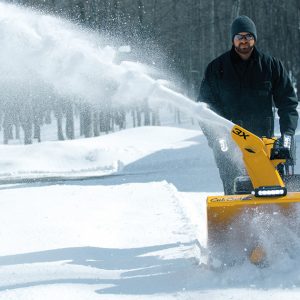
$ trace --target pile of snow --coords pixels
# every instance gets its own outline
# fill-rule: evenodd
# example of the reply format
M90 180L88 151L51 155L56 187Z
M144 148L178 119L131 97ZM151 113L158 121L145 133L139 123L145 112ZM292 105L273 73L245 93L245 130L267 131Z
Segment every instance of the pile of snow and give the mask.
M123 169L123 167L155 152L165 149L179 149L193 145L195 142L188 140L203 134L199 131L183 129L154 127L135 128L122 131L99 137L84 139L80 139L69 141L50 141L37 144L27 145L0 145L0 179L9 178L39 178L45 176L67 176L71 177L86 176L100 176L120 173Z

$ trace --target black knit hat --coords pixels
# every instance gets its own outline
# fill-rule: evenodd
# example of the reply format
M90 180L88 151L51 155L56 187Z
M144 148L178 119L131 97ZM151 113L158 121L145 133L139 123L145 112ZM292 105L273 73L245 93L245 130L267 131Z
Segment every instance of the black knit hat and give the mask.
M231 36L233 41L235 35L241 32L248 32L254 35L255 41L257 40L257 34L256 27L254 23L249 17L242 15L243 16L239 16L232 22L231 27Z

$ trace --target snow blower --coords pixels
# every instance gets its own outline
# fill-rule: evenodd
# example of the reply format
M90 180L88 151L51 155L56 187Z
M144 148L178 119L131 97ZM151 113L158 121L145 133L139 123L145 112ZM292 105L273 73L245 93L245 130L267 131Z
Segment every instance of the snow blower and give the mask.
M235 194L222 196L209 196L207 199L207 208L208 248L211 257L217 258L226 265L236 263L238 258L249 259L253 264L262 265L268 261L268 251L260 241L260 232L253 231L253 226L250 224L252 220L260 216L268 216L268 221L278 215L286 218L290 218L295 210L295 205L300 202L299 175L291 174L283 175L281 171L285 161L291 157L288 148L277 148L276 138L260 138L252 133L235 124L230 132L233 139L238 145L242 152L244 164L249 176L243 176L235 180ZM265 237L272 232L265 232ZM261 227L268 227L264 223Z

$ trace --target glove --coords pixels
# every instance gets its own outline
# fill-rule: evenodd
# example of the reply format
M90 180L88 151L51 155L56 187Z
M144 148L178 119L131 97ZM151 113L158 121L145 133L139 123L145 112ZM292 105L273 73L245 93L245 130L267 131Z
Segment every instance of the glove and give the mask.
M294 143L293 140L293 136L288 134L284 134L279 138L277 139L274 145L275 148L280 149L288 149L290 152L292 149L292 147Z
M294 173L294 166L296 162L296 146L294 140L294 136L289 134L283 134L277 141L277 147L282 149L285 150L287 149L288 151L288 156L285 163L284 164L285 168L285 172L288 176L289 175ZM292 170L290 172L290 166Z
M282 147L287 148L291 151L292 147L293 140L293 136L292 135L284 134L283 134L281 138L282 139L281 144L282 142Z
M293 150L294 146L293 137L292 135L284 134L282 136L275 141L271 154L271 159L286 159L288 160L293 158Z
M289 149L290 154L290 158L288 159L287 160L285 164L287 166L294 166L296 163L296 145L294 141L294 137L293 135L283 134L282 139L283 147Z

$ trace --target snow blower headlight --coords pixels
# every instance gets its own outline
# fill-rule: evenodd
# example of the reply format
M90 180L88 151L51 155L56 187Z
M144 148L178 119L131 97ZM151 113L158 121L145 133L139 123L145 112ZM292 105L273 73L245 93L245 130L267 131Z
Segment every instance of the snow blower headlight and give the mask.
M255 197L273 197L284 196L287 194L287 190L285 187L277 186L268 186L266 187L260 187L255 189L254 192Z

